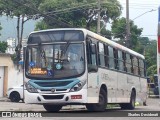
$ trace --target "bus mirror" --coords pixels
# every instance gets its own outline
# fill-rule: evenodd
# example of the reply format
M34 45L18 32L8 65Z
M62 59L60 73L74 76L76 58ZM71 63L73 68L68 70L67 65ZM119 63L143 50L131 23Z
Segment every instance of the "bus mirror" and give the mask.
M91 45L91 54L96 54L96 46L93 42Z
M88 67L88 72L97 72L98 68L96 65L89 64Z

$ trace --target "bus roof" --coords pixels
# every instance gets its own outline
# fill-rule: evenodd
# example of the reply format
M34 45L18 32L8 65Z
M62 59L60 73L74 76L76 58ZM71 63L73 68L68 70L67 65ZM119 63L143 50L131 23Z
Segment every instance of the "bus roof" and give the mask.
M113 47L119 49L123 51L127 51L126 52L131 54L140 58L145 59L144 56L130 49L119 44L104 37L88 30L83 28L57 28L55 29L51 29L36 31L35 31L30 34L34 33L45 32L50 31L65 30L79 30L83 31L85 36L88 35L100 41L104 42Z

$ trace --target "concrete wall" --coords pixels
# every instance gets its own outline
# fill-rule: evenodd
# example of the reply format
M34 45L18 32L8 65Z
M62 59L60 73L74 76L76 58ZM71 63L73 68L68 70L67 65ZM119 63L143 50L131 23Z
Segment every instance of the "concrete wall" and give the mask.
M4 95L5 97L8 89L8 88L16 86L19 86L23 84L23 74L22 70L17 70L16 66L14 65L12 59L11 61L11 57L10 54L1 54L0 52L0 66L3 66L4 68L4 86L3 84L4 91Z

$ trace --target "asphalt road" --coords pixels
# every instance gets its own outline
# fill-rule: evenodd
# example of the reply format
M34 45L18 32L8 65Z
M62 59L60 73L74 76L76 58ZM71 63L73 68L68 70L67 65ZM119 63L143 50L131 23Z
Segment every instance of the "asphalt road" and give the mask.
M12 116L16 118L12 118L14 120L21 119L27 120L30 119L38 120L42 119L49 120L53 120L53 116L54 118L54 120L70 120L74 119L80 120L84 119L91 120L101 120L105 119L110 120L117 119L122 120L131 120L136 118L138 120L159 120L160 118L160 99L156 98L149 98L147 101L147 106L136 106L135 110L134 111L128 110L121 110L119 107L107 109L106 110L105 112L88 112L85 108L85 106L69 106L63 107L63 108L60 112L56 113L47 113L43 107L41 106L43 105L36 105L21 103L4 102L0 102L0 111L12 111ZM154 114L154 115L158 114L159 117L146 117L142 116L145 114ZM24 118L18 117L16 117L16 114L13 115L14 111L18 111ZM28 115L29 113L30 117L33 117L34 115L34 118L28 118L28 116L23 116L24 114ZM5 119L7 120L12 119L10 118L0 118L4 120ZM35 118L36 114L38 117L38 118ZM39 118L40 115L43 118ZM35 114L33 115L32 113L34 112Z

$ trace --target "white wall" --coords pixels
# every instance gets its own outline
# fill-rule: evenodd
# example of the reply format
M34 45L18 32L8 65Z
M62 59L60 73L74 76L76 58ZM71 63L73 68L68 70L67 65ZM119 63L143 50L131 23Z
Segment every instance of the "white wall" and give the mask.
M8 75L8 88L16 86L19 86L23 84L23 74L22 69L20 72L18 69L17 71L15 67L17 66L12 66L10 70L9 68Z

